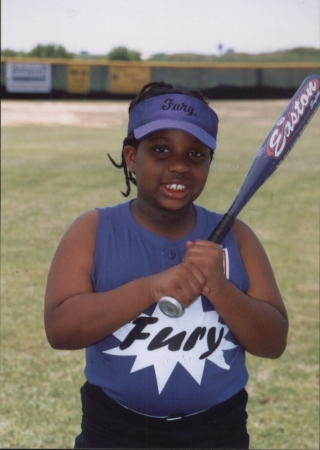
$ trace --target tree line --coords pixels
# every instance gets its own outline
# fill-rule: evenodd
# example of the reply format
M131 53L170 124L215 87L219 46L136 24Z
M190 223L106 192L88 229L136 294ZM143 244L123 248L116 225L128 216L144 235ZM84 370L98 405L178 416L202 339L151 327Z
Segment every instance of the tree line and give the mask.
M320 49L305 47L298 47L292 49L276 51L276 52L254 54L244 53L237 53L230 49L217 55L206 55L187 53L169 54L161 53L152 55L147 61L187 62L197 62L202 63L209 62L234 62L238 63L245 62L320 62ZM20 52L9 49L1 50L1 56L8 57L32 57L36 58L89 59L128 61L141 61L142 57L140 52L135 50L131 50L123 46L115 47L108 53L104 55L92 55L84 51L79 54L68 52L66 48L60 45L43 45L39 44L29 52Z
M130 50L126 47L120 46L115 48L105 55L91 55L87 52L84 51L79 54L72 53L67 51L66 48L60 45L55 45L51 44L47 45L43 45L39 44L29 52L22 52L16 51L9 49L1 50L1 56L10 57L25 57L67 59L81 58L85 59L86 58L94 59L98 58L100 59L130 61L141 61L141 53L137 51Z

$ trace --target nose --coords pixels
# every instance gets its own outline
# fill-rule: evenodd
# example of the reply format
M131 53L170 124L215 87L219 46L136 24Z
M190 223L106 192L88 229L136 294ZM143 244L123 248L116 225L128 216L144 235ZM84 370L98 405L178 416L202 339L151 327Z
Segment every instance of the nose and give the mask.
M174 155L170 160L168 167L169 171L172 172L182 173L186 173L190 171L190 164L188 160L185 156L186 155Z

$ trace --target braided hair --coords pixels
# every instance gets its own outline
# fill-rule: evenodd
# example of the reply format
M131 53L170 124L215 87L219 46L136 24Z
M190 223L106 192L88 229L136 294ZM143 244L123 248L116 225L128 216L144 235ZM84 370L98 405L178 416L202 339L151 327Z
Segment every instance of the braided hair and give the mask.
M196 98L202 101L207 104L206 100L204 98L200 92L196 90L190 90L184 91L175 88L170 84L162 82L152 82L145 85L138 94L136 98L130 103L129 108L129 112L138 104L144 101L149 98L161 95L170 94L183 94L191 96ZM113 158L108 154L108 156L111 162L116 168L123 169L125 176L126 185L127 189L125 193L121 191L121 192L124 197L129 197L131 190L131 183L137 187L136 179L133 173L129 171L125 161L124 155L123 148L128 145L133 147L137 150L140 141L135 138L133 133L131 133L124 139L123 143L121 157L121 161L119 164L115 162Z

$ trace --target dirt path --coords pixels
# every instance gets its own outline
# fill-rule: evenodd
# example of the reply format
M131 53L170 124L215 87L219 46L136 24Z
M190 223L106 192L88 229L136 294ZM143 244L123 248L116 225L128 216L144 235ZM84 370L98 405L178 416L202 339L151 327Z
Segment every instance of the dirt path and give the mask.
M73 126L93 128L110 128L116 126L126 126L129 102L121 101L106 101L102 102L88 101L37 101L3 100L1 103L1 126L17 126L35 125L50 126Z
M36 126L69 126L93 128L100 128L127 127L129 101L55 101L9 100L3 100L1 103L1 126L5 126L14 127L31 125ZM268 127L274 123L274 119L280 114L287 102L286 100L276 100L255 102L248 100L242 101L216 101L211 105L217 113L221 124L226 124L231 120L236 120L237 126L247 125L251 123L253 127Z

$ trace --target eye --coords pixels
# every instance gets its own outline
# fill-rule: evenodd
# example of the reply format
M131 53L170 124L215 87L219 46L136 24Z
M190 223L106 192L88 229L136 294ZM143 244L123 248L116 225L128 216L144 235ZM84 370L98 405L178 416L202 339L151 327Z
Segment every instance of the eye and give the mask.
M155 148L154 146L154 151L161 154L164 154L169 152L168 148L164 146L156 146Z
M194 158L201 158L205 156L205 154L201 151L195 150L190 152L190 156Z
M194 151L190 152L190 156L193 156L195 158L201 158L202 155L203 157L203 153L198 151L199 150L192 150Z
M210 151L207 147L201 146L199 149L199 147L194 148L189 152L189 156L193 161L198 162L203 162L207 160L207 159L210 160Z

